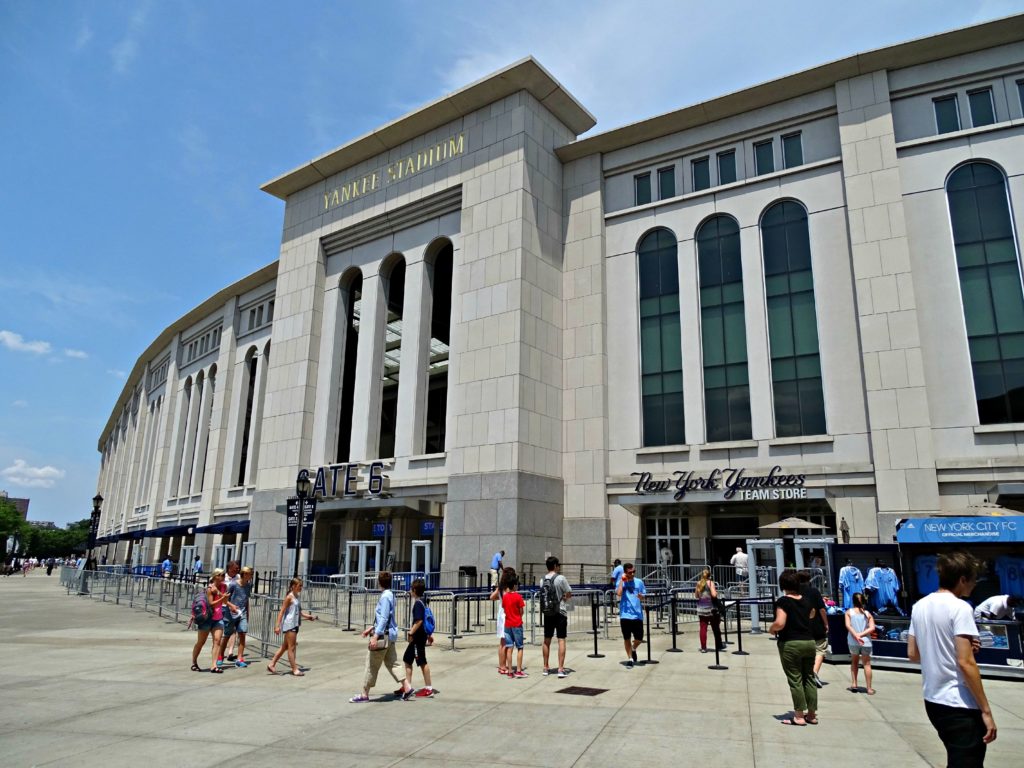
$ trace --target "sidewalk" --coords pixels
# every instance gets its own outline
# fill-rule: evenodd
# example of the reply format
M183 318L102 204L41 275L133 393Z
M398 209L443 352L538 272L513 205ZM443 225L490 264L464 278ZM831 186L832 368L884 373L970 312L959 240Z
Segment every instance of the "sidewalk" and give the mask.
M512 680L496 675L496 643L489 637L460 641L461 650L427 649L438 697L410 702L391 701L392 680L383 670L370 704L349 704L362 679L366 641L329 625L304 622L299 638L299 662L309 670L304 678L266 675L265 660L218 676L188 671L194 634L177 625L134 609L67 595L43 572L0 579L0 762L7 767L58 764L70 759L83 766L187 765L296 766L574 766L665 765L684 757L687 765L820 767L862 766L871 761L902 767L944 765L945 753L924 714L918 674L876 672L876 697L848 693L848 666L824 665L818 727L782 727L776 718L789 712L789 696L771 639L744 636L745 657L722 655L728 671L707 670L715 655L700 655L695 629L680 639L684 653L666 653L671 638L656 633L652 650L660 664L626 669L621 641L601 641L602 659L590 659L592 638L570 638L567 666L574 670L567 680L541 676L540 647L526 646L527 679ZM985 681L1000 733L986 760L992 766L1017 764L1024 753L1024 686L1017 682ZM571 685L608 689L594 697L555 694Z

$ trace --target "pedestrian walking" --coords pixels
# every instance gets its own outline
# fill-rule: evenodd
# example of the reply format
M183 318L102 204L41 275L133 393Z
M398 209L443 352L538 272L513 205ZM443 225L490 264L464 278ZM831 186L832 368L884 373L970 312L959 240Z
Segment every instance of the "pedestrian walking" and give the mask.
M490 583L496 585L498 584L501 575L504 569L503 559L505 554L505 550L500 550L493 555L490 565L489 573Z
M774 622L769 628L769 632L776 635L780 660L790 691L794 709L792 717L780 721L785 725L801 726L817 724L817 688L812 680L815 654L815 645L811 630L811 621L814 610L800 591L800 583L795 571L787 570L779 576L779 586L785 594L776 601Z
M616 593L620 603L619 608L620 624L627 660L625 665L632 669L637 661L637 651L644 638L643 604L646 594L644 582L635 576L635 567L631 562L623 566L623 573L616 586Z
M234 653L234 648L236 641L236 634L229 625L231 617L230 614L225 614L225 631L219 658L218 663L222 665L225 659L232 662L237 660L237 654ZM240 565L237 560L232 560L226 565L225 588L230 594L231 589L240 582Z
M524 678L528 675L523 668L524 645L523 632L523 616L525 609L525 601L517 590L518 582L514 579L506 582L506 591L502 598L505 616L505 647L506 657L504 666L507 671L507 676L511 678ZM517 667L512 666L513 650L517 650Z
M913 605L908 642L908 659L920 663L925 711L947 752L947 765L956 768L983 767L988 744L996 739L997 729L974 656L980 647L979 634L970 605L964 599L974 591L980 564L966 551L938 555L937 566L940 588Z
M199 555L197 554L194 559L192 567L193 575L197 576L201 574L203 569L203 564L201 559Z
M749 557L744 551L742 547L736 547L735 553L730 560L730 564L735 568L736 576L739 581L743 581L747 578L748 572L748 565Z
M381 571L378 575L378 583L383 591L376 605L374 624L362 631L362 637L369 638L362 692L348 700L353 703L364 703L369 701L369 692L376 684L378 673L382 665L386 666L388 672L401 687L394 694L403 697L410 689L403 677L397 673L398 659L395 647L398 631L395 615L395 597L391 590L392 574L388 571Z
M253 569L248 566L241 569L239 578L229 586L226 604L228 609L228 614L225 618L224 640L222 644L227 645L233 638L237 638L237 654L228 656L228 662L234 662L236 667L243 668L249 666L244 657L246 637L248 630L247 616L249 599L252 589ZM220 655L222 659L224 655L223 649Z
M303 618L312 621L316 621L317 617L311 613L302 611L300 598L303 585L302 579L296 577L291 579L289 586L289 591L282 603L274 628L275 633L282 636L280 646L267 667L268 673L277 675L276 664L286 652L293 676L305 676L303 672L297 663L296 654L298 632Z
M711 626L717 650L724 650L720 626L721 617L715 607L715 601L718 597L717 586L711 577L710 569L705 568L702 572L697 583L694 594L697 600L697 612L700 624L699 633L702 654L707 652L707 640L708 626Z
M210 673L223 673L217 664L217 660L222 639L223 631L223 605L227 598L227 594L223 587L225 571L218 568L213 571L211 578L205 589L205 598L210 610L209 617L205 620L197 623L198 636L192 652L192 671L202 671L198 664L198 657L208 638L212 640L212 652Z
M815 660L813 670L813 682L818 689L823 687L819 674L828 649L827 613L823 597L820 591L812 585L812 577L810 571L802 570L797 573L801 586L801 593L811 605L815 612L811 622L812 637L816 643Z
M496 630L498 641L498 673L504 675L509 671L505 666L505 615L502 598L508 587L509 583L518 580L515 568L507 567L502 570L502 574L497 584L490 594L489 599L498 603L496 614Z
M845 623L848 634L848 645L851 655L851 686L848 690L855 693L859 691L858 680L858 668L863 663L867 695L874 695L875 691L872 686L872 674L871 663L872 643L871 636L876 630L873 616L866 606L866 599L862 592L852 595L853 605L845 614Z
M412 622L408 634L408 645L403 657L405 668L405 682L403 698L429 698L434 696L429 665L426 656L426 646L433 644L432 627L427 626L428 611L425 601L425 583L423 579L415 579L410 586L410 590L415 599L412 609ZM415 691L412 682L414 661L420 669L424 679L424 688Z
M542 649L543 663L543 675L550 675L550 647L552 639L557 636L558 646L558 678L565 678L567 674L564 667L566 651L567 625L567 603L572 597L571 589L567 580L560 572L560 562L557 557L551 556L545 561L548 572L542 580L540 585L541 611L543 617L544 637Z

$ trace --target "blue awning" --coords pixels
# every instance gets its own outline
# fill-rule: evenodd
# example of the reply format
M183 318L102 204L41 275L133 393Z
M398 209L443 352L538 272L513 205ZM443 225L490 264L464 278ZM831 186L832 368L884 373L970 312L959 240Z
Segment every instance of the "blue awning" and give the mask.
M250 522L249 520L237 520L235 521L227 521L216 523L210 525L197 527L194 530L195 533L214 533L231 534L244 533L248 531Z
M193 526L191 525L174 525L148 530L144 532L144 537L156 537L171 536L187 534Z
M127 540L140 540L145 537L146 532L143 528L139 530L124 532L118 535L117 539L122 541Z
M924 543L968 544L989 543L1024 543L1024 516L993 515L972 517L928 517L903 519L897 524L896 541L901 544Z

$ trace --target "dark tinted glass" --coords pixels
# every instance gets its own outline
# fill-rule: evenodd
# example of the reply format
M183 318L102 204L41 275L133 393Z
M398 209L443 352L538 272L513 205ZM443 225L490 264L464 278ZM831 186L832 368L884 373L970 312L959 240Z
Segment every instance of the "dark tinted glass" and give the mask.
M665 168L658 171L659 193L659 199L667 199L675 196L675 173L674 168Z
M933 100L934 105L937 129L940 134L959 130L960 126L957 101L957 97L954 95Z
M735 151L729 151L717 154L718 170L718 182L720 185L735 182L737 178L736 172Z
M772 141L766 141L754 145L755 163L756 173L759 175L773 172L774 168L773 145Z
M643 205L651 202L651 181L650 174L645 174L634 177L635 187L635 205Z
M791 168L803 164L802 141L800 133L797 133L782 137L783 146L784 164L786 168Z
M991 89L985 89L969 93L968 96L971 114L972 126L977 127L993 124L996 120Z
M693 184L694 191L699 191L711 187L709 159L707 157L691 161Z

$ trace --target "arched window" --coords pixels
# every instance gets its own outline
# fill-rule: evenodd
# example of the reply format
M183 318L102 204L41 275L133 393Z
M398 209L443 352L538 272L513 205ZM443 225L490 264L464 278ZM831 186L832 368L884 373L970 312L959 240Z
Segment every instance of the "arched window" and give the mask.
M244 373L244 388L246 393L244 399L244 406L239 454L238 469L236 477L238 486L244 486L246 482L248 465L250 436L256 389L257 370L258 362L257 349L254 347L247 351L243 369Z
M397 411L402 345L406 266L405 260L399 256L391 265L389 270L385 273L386 309L385 344L382 377L383 381L378 456L382 458L394 457L397 422Z
M362 273L358 269L352 270L352 274L342 280L342 294L345 298L344 313L345 319L342 331L345 335L340 394L337 451L337 463L344 463L349 461L353 416L353 410L361 309Z
M653 446L681 444L685 442L677 248L676 235L667 229L655 229L641 240L638 250L641 350L643 446Z
M775 427L776 437L824 434L826 429L807 216L803 207L796 202L782 201L771 206L762 216L761 229L764 264Z
M1016 243L1004 176L1000 170L988 163L972 162L959 167L949 178L946 186L979 417L981 424L1024 422L1024 298Z
M731 217L719 215L706 220L696 234L698 257L705 405L706 441L711 442L747 439L751 437L751 421L739 226Z
M445 452L450 334L452 298L453 247L450 241L444 241L428 261L431 296L431 313L430 326L425 436L425 454Z

